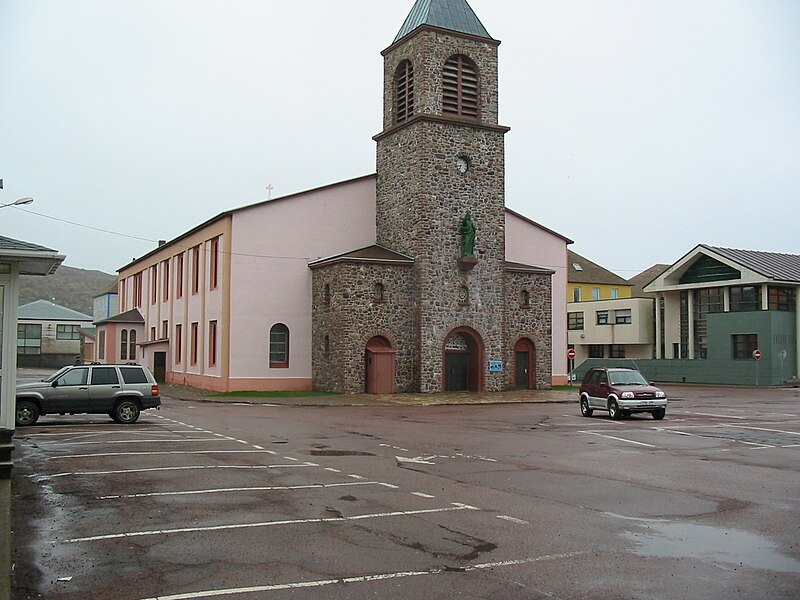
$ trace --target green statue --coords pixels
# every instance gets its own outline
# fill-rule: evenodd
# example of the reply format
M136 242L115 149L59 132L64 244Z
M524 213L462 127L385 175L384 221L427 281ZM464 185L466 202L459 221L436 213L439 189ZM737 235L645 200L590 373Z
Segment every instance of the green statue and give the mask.
M462 238L461 257L474 257L476 228L469 211L468 210L461 223L461 231Z

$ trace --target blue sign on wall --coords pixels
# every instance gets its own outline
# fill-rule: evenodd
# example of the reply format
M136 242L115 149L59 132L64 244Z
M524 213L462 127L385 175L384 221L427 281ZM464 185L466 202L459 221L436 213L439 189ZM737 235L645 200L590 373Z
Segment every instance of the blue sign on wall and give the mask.
M503 365L502 361L489 361L488 364L490 373L499 373L503 371Z

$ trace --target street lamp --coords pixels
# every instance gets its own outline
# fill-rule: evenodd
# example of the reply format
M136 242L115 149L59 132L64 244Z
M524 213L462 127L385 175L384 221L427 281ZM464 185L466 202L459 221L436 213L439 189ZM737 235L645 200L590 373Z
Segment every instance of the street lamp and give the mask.
M0 205L0 208L2 208L10 206L14 206L27 205L31 204L34 200L32 197L23 197L13 202L5 204Z

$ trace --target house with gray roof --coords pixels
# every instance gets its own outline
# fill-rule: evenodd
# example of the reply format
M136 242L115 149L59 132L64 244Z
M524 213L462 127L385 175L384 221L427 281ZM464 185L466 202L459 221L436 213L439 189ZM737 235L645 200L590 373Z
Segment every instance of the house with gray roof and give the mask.
M49 367L56 368L82 360L84 354L83 350L84 338L81 329L92 327L93 317L46 300L38 300L19 307L17 313L17 360L19 366L30 367Z
M797 313L797 299L800 288L800 255L716 247L701 243L643 287L644 292L656 295L656 362L648 367L648 375L656 380L753 385L779 385L799 374L800 324Z

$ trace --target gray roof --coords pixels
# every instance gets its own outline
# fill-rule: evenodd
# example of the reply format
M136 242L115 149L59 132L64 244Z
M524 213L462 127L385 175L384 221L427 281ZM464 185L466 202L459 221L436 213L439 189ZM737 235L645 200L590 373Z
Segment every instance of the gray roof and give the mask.
M701 243L701 247L706 248L763 276L777 281L800 282L800 255L725 248L710 246Z
M437 27L483 38L492 39L488 32L478 18L466 0L417 0L402 27L395 38L395 43L419 27L425 25Z
M571 250L568 250L568 282L573 283L578 283L612 285L619 285L623 286L630 285L628 281L607 269L587 259Z
M363 248L330 257L315 260L309 263L310 268L315 268L341 262L362 262L400 265L410 265L415 262L411 257L396 252L382 246L376 244Z
M24 275L48 275L54 273L66 257L58 254L55 250L38 245L6 237L0 235L0 259L13 261L19 265L19 274Z
M134 308L134 309L128 311L96 322L95 325L110 323L127 323L142 324L144 323L144 319L139 310Z
M46 300L38 300L18 307L18 319L57 321L83 321L92 322L93 317L54 303Z

